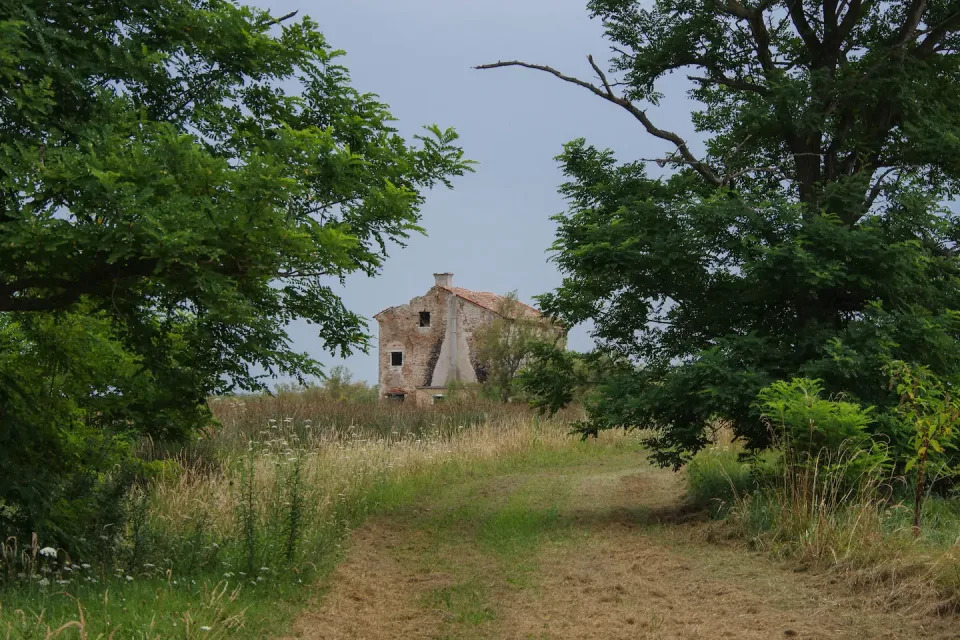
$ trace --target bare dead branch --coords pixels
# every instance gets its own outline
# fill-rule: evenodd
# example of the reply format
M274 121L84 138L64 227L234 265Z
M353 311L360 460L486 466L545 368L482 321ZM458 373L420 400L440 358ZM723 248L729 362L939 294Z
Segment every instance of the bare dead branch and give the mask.
M587 58L590 64L594 70L597 74L607 92L608 96L612 96L614 95L610 85L604 73L595 62L592 55L588 55Z
M482 70L516 66L546 72L566 82L585 88L600 97L623 108L642 124L647 132L655 137L671 142L676 148L685 164L697 171L702 177L715 186L720 186L724 183L708 164L696 158L690 150L683 138L673 132L656 127L644 111L627 99L615 94L607 87L602 88L578 78L566 75L552 67L513 60L474 66L475 69Z
M270 26L281 23L297 15L300 10L296 10L277 18L273 18L262 23L261 24L262 27Z

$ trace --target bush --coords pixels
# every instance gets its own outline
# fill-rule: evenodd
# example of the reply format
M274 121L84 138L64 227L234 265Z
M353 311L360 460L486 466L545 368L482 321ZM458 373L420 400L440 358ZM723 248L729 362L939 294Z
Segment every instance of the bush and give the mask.
M841 400L822 398L823 386L821 380L805 378L795 378L789 381L778 381L761 390L757 397L757 402L765 417L773 423L783 443L799 456L812 457L824 452L837 454L843 446L861 444L868 440L867 427L872 423L871 408L862 409L859 405Z
M131 484L151 470L136 457L136 437L141 434L171 437L210 416L206 408L191 406L188 397L179 397L174 404L157 394L130 354L117 346L111 323L100 314L64 313L53 319L44 316L0 314L0 536L16 536L26 540L34 533L46 542L82 555L90 552L106 526L119 526L124 512L121 504ZM132 426L133 417L146 405L156 410ZM102 381L115 378L113 386Z
M840 473L853 483L862 475L885 463L888 457L886 446L871 439L867 429L872 423L872 407L864 408L857 404L837 398L822 398L823 384L819 379L795 378L789 381L778 381L759 391L756 403L774 431L773 441L777 442L784 455L785 473L807 473L813 468L829 474Z

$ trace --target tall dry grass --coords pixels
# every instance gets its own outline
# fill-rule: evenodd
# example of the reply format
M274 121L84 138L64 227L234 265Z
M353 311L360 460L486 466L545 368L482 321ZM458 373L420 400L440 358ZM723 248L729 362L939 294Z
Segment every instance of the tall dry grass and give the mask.
M569 444L567 423L557 420L535 420L523 411L470 426L439 422L435 431L400 429L381 434L358 424L335 428L315 424L311 418L267 418L255 433L247 428L239 430L246 437L245 450L226 464L212 466L199 462L188 463L155 484L150 513L156 529L181 532L202 531L199 538L226 541L217 545L222 549L243 542L251 529L264 535L253 543L255 557L274 560L293 555L290 543L304 546L294 552L301 558L320 551L339 538L342 528L357 520L359 514L388 499L382 489L445 467L462 467L531 450L535 447L561 447Z
M899 480L882 466L861 466L851 459L856 453L841 453L836 456L816 456L802 463L780 459L777 465L770 464L773 456L768 456L765 470L754 469L757 490L741 493L734 501L727 518L731 530L756 548L803 569L811 568L832 573L854 588L864 588L886 603L923 613L960 612L960 531L954 522L945 525L953 528L953 537L944 542L941 529L921 538L914 537L908 507L897 497L904 494L894 485Z
M544 420L522 407L494 404L467 398L429 408L390 404L337 402L319 392L211 400L218 426L177 450L155 443L143 443L144 456L155 459L161 471L147 483L136 486L126 500L125 520L103 538L98 558L71 558L61 549L44 556L43 541L22 544L10 539L0 545L0 638L110 638L117 628L136 629L142 638L189 637L255 637L256 621L282 617L273 604L290 595L290 590L331 567L348 532L374 510L396 507L487 462L503 463L536 452L573 446L567 415ZM125 604L147 598L155 603L149 607L130 607Z

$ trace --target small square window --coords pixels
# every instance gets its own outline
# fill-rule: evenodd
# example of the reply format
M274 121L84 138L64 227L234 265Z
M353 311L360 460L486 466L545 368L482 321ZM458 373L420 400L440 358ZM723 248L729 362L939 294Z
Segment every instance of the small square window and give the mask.
M399 367L403 365L403 351L393 351L390 353L391 359L391 366Z
M426 311L420 311L419 314L419 327L431 327L431 316L430 312Z

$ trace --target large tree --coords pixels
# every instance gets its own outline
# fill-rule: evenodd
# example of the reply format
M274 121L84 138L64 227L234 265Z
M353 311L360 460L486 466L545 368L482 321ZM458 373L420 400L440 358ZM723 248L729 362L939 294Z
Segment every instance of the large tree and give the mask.
M468 169L453 131L431 127L411 144L395 132L387 107L371 94L358 92L314 22L291 15L279 17L226 0L95 0L88 2L10 0L0 7L0 533L35 530L64 539L67 525L96 513L94 485L111 495L117 491L103 476L135 435L175 438L208 421L205 399L211 393L263 387L261 372L300 376L321 373L317 362L293 349L285 326L297 317L315 326L319 345L340 354L367 344L365 322L343 306L333 287L351 272L377 273L389 247L416 232L426 189Z
M823 378L830 389L878 406L877 428L898 444L906 437L890 408L896 403L885 382L882 363L895 358L921 362L952 379L960 373L957 215L943 204L957 195L960 158L960 4L952 0L881 2L870 0L592 0L589 11L602 20L613 51L612 68L606 71L589 57L594 79L586 81L545 65L510 60L481 67L526 66L580 87L625 111L638 126L670 147L665 156L618 163L611 153L574 140L559 158L569 180L562 188L570 209L557 217L556 261L566 276L561 287L541 300L543 307L569 324L593 319L600 350L621 364L606 377L584 430L619 426L656 428L652 443L660 462L676 464L704 444L704 423L715 418L728 419L752 447L765 446L770 435L753 405L758 390L774 380L799 375ZM702 146L660 127L648 109L662 99L657 87L667 75L685 74L696 108L692 116ZM648 177L649 161L667 169L665 177Z

